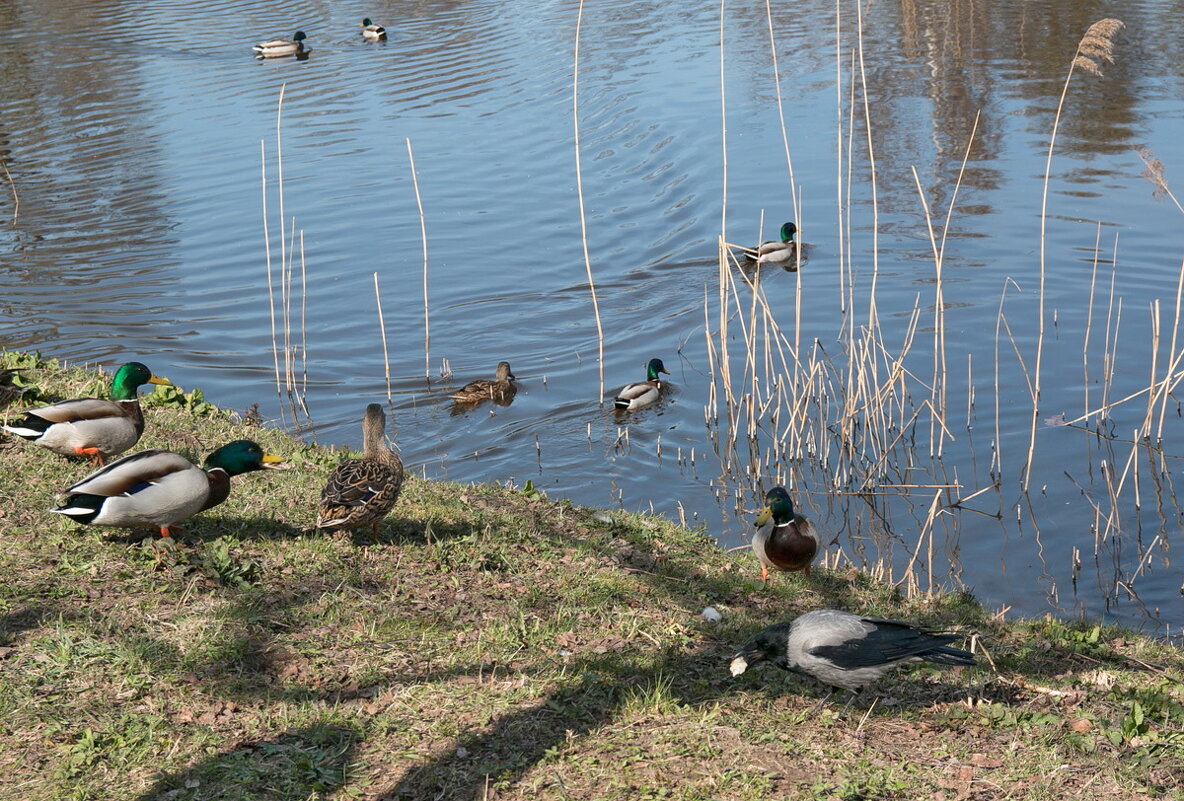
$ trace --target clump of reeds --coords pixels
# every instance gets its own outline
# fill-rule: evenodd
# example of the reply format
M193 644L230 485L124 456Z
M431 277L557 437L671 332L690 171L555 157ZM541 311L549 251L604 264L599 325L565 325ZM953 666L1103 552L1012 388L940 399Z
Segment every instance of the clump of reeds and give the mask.
M786 485L804 504L825 503L835 529L845 532L825 558L829 564L852 560L910 592L931 590L947 568L943 546L957 550L958 514L963 511L1003 521L1006 503L1000 495L1004 472L1000 415L1003 363L1012 357L1036 410L1044 329L1045 218L1051 157L1067 93L1063 91L1049 144L1040 238L1040 327L1035 360L1024 352L1005 313L1006 294L1020 285L1010 277L1004 280L997 318L993 372L994 430L987 481L970 480L943 465L943 443L954 440L946 391L953 386L948 364L943 279L946 238L977 128L971 132L948 207L932 210L918 175L913 171L935 266L932 301L917 298L899 326L882 319L877 310L875 153L869 136L866 169L870 171L873 242L868 280L858 286L852 258L850 208L842 194L857 171L853 132L873 126L860 52L853 48L849 63L849 94L839 122L840 183L839 224L842 319L836 346L799 334L800 305L794 309L793 330L782 329L758 272L743 269L720 239L718 299L704 294L708 366L712 379L703 417L720 470L717 496L734 500L737 518L772 484ZM1086 373L1083 415L1070 420L1058 414L1044 424L1076 427L1102 443L1082 492L1094 511L1095 557L1122 533L1132 507L1144 507L1150 486L1160 507L1168 503L1159 490L1169 482L1161 436L1173 391L1184 381L1184 348L1178 340L1184 284L1182 265L1169 341L1167 308L1151 303L1150 380L1143 388L1117 398L1115 376L1123 302L1116 294L1117 238L1107 293L1096 255L1089 291L1083 363ZM1113 38L1123 24L1105 19L1089 29L1073 55L1070 74L1079 69L1095 74L1114 60ZM1140 424L1123 436L1102 429L1112 409L1138 399L1148 402ZM933 307L931 372L915 370L926 303ZM1033 499L1024 492L1012 508L1013 526L1041 535ZM966 428L972 424L975 362L966 356ZM1149 546L1139 540L1139 574L1167 537L1165 524ZM1168 192L1161 163L1143 151L1148 177L1160 192ZM1021 470L1014 471L1026 491L1034 449L1034 434ZM1090 340L1101 346L1101 375L1091 380ZM974 509L989 492L996 496L998 511ZM1096 297L1104 341L1093 333ZM898 542L905 547L903 562L893 554ZM1110 592L1130 589L1117 578ZM1101 399L1090 396L1089 387L1100 385ZM952 559L948 575L957 578Z

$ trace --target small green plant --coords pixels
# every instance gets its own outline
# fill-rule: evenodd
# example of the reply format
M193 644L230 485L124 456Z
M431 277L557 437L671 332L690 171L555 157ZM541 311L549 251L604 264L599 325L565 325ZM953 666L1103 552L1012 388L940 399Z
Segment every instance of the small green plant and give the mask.
M815 798L829 801L836 798L845 801L862 801L866 799L899 798L909 797L914 789L906 776L898 774L893 768L874 765L865 760L861 761L847 767L837 776L828 781L819 781L812 786L811 790Z
M209 415L217 411L217 407L206 401L200 387L186 394L182 387L170 385L157 385L154 392L146 396L143 401L144 405L152 407L171 407L188 411L196 415L204 416Z
M260 572L260 565L251 558L234 554L233 548L234 542L226 537L220 537L207 544L200 557L200 566L204 573L214 582L226 586L246 586L253 583L258 579Z
M235 540L225 537L220 537L208 543L200 552L177 548L171 540L161 539L146 540L143 547L152 552L161 560L183 573L195 571L200 573L216 585L232 587L244 587L255 583L260 577L261 567L254 559L235 553Z
M546 500L548 496L541 490L537 489L534 485L532 480L528 479L523 486L518 492L529 500L534 501Z
M1135 700L1121 725L1121 734L1122 738L1128 741L1136 737L1144 735L1148 732L1149 727L1145 720L1145 716L1143 708L1139 701Z

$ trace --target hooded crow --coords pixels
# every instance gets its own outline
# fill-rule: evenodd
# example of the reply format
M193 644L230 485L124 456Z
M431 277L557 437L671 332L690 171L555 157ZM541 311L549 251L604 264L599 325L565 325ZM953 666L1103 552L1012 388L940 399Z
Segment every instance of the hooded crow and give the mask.
M947 645L960 638L959 634L930 632L905 622L862 617L839 610L827 609L809 612L791 621L766 628L737 652L730 664L732 676L738 676L754 663L767 660L784 669L808 675L828 685L856 692L888 671L906 662L927 661L940 664L969 666L976 664L973 654Z

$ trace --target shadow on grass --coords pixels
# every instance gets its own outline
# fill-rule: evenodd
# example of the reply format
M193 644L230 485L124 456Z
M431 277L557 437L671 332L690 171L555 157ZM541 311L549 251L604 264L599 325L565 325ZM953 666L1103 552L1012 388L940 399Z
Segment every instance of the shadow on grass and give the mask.
M471 525L426 524L422 521L409 518L386 517L380 524L377 536L368 528L350 530L349 535L352 543L358 547L384 545L404 545L408 544L421 545L435 541L471 535L474 531Z
M38 605L32 605L15 609L0 616L0 645L4 645L13 641L22 632L40 627L45 621L57 617L60 613L59 609Z
M224 537L231 537L242 541L291 539L306 533L299 528L267 518L235 518L210 516L188 518L170 538L175 546L182 547L208 543ZM145 528L125 531L113 530L104 536L106 540L113 543L129 544L158 543L166 539L161 536L158 530Z
M792 602L783 593L763 588L756 578L702 575L693 559L667 549L639 527L596 524L590 515L568 512L570 520L609 536L580 537L544 519L550 509L534 505L500 531L470 545L506 548L509 531L529 531L536 544L577 552L577 556L609 561L645 585L648 604L696 611L710 604L732 604L754 610L765 622L736 629L730 616L692 643L674 641L654 653L605 653L572 659L558 688L526 706L502 714L485 727L462 732L454 742L388 782L374 799L474 799L488 787L512 785L572 740L596 731L631 709L652 704L696 709L739 689L772 697L792 694L813 700L828 694L823 685L767 666L735 680L728 674L728 659L759 627L790 618L812 607L858 608L857 580L823 572L812 577L778 576L773 581L801 588ZM273 583L264 590L249 586L224 588L231 603L221 617L234 623L223 640L192 668L209 693L241 702L316 701L333 704L374 697L385 688L406 684L446 683L466 675L476 680L491 667L484 664L455 665L435 672L417 669L413 647L402 668L386 671L363 687L343 685L315 666L303 669L306 659L276 642L291 633L286 613L346 587L362 596L389 593L389 587L367 578L360 566L340 565L329 574ZM186 771L164 777L141 801L158 798L197 799L205 795L159 795L187 788L187 783L225 782L228 787L236 770L263 771L261 781L291 780L328 764L331 774L343 777L362 734L336 728L337 749L303 745L318 727L290 732L275 740L241 746L202 761ZM936 685L904 677L911 706L963 698L954 681ZM379 536L384 545L428 538L427 529L405 519L386 522ZM447 623L450 600L435 608L401 602L400 613L434 625ZM481 526L459 526L453 531L433 531L433 536L476 534ZM271 537L271 521L238 521L244 527L268 530L256 537ZM900 714L898 708L871 707L872 716ZM544 616L551 611L546 598L528 613ZM300 765L273 753L302 752ZM535 669L496 666L511 675ZM481 564L486 557L469 553L467 560ZM260 766L249 767L255 756L263 757ZM340 755L314 759L321 751ZM514 579L529 586L529 575ZM306 797L300 793L267 797ZM870 696L857 706L870 707ZM455 685L440 691L457 693Z
M136 797L135 801L193 801L234 797L237 801L251 801L255 799L290 799L323 798L345 784L352 755L360 740L359 732L340 725L317 724L308 727L289 730L274 738L239 742L231 749L201 761L189 769L163 775L144 793ZM225 794L227 788L234 788L232 797Z

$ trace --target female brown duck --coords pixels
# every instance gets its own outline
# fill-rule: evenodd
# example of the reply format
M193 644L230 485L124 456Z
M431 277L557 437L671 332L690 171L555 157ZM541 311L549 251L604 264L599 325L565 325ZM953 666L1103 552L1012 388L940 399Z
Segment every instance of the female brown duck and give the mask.
M363 422L364 453L362 458L344 460L333 469L323 490L316 525L320 529L350 529L369 526L377 538L379 524L397 501L404 478L404 469L401 460L385 443L385 415L380 404L374 403L367 406Z

